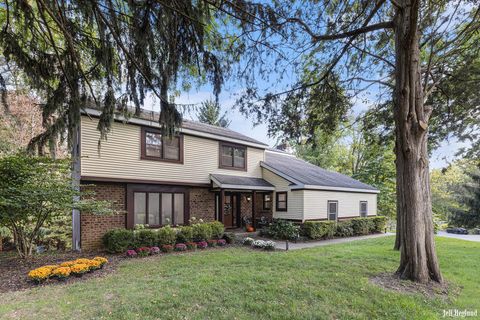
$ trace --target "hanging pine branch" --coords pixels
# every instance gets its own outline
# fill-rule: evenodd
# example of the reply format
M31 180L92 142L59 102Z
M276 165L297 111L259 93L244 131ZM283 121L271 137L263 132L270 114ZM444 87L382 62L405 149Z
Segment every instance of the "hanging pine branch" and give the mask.
M147 94L153 94L161 104L159 122L166 133L171 134L181 122L182 116L178 106L170 101L169 92L176 87L179 78L207 79L213 86L214 95L218 96L223 82L225 65L221 65L217 49L221 44L221 40L213 27L215 10L205 1L129 1L109 0L97 1L37 0L33 1L19 0L5 0L0 7L0 20L1 24L0 47L7 62L16 65L25 75L26 84L37 92L44 101L43 116L45 132L35 137L29 145L30 150L37 148L40 152L49 141L59 136L71 140L72 134L79 122L80 111L87 106L94 106L102 110L98 127L103 139L109 131L116 110L121 110L128 104L133 104L138 115ZM0 91L6 91L4 77L0 77Z

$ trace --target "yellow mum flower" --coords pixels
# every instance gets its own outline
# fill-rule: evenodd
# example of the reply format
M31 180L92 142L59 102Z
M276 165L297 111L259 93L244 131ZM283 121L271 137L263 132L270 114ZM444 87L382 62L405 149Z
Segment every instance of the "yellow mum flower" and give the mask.
M74 265L70 267L72 273L77 274L82 274L88 271L89 270L89 266L86 264L74 264Z
M89 266L91 270L95 270L100 268L101 264L102 263L96 260L90 260L88 264L88 266Z
M86 264L88 265L91 260L89 259L83 258L79 258L81 259L77 259L73 262L75 262L75 264Z
M102 265L106 264L107 262L108 264L108 259L107 259L103 257L95 257L93 260L99 261L101 264Z
M61 278L65 278L69 276L70 276L71 270L69 267L60 267L58 268L53 270L51 274L52 276L56 276Z
M48 265L41 267L43 268L47 268L51 270L51 271L59 267L58 265Z
M43 267L41 267L30 271L28 274L29 279L39 282L44 280L50 277L52 270L49 268Z
M61 262L60 267L70 267L75 264L76 264L75 261L66 261L62 263Z

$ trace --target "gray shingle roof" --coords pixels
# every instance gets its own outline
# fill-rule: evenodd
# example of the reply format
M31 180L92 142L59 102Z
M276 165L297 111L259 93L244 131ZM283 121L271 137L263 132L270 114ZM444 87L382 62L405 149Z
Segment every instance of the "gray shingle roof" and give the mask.
M249 187L270 187L268 188L275 187L265 180L261 178L248 177L240 176L229 175L217 174L211 174L211 177L218 181L223 185L233 185Z
M268 145L264 143L252 138L242 134L229 129L217 126L211 125L189 120L184 120L182 124L182 128L213 134L219 136L250 142L267 146Z
M295 185L295 181L304 185L347 188L359 189L377 191L377 189L367 184L363 183L348 176L335 172L329 171L292 156L274 152L266 152L266 159L263 163L286 176L290 177Z

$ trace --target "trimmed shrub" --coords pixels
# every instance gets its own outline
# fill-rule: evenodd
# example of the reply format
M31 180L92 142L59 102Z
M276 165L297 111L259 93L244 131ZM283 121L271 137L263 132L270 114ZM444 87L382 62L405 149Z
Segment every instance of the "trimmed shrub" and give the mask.
M103 244L106 250L110 253L122 253L127 251L127 250L135 247L133 231L124 229L114 229L107 232L103 237Z
M383 233L385 230L387 222L387 217L383 216L378 216L369 218L370 219L373 221L373 229L369 231L371 232L376 233Z
M231 244L235 242L236 238L235 234L232 232L227 232L229 233L224 233L223 238L224 239L225 239L228 244Z
M252 244L252 246L253 248L262 249L265 247L266 243L266 241L262 240L255 240Z
M245 245L249 246L252 245L255 240L253 238L247 237L242 240L242 244Z
M197 248L202 249L206 249L208 247L208 243L205 241L201 241L197 243Z
M300 227L289 221L284 220L280 219L275 219L269 226L267 232L268 236L275 239L288 240L294 240L298 238L299 234Z
M148 247L141 247L136 250L138 255L141 257L144 257L150 255L151 251L152 250Z
M172 228L170 226L166 226L159 229L158 228L157 237L157 242L159 246L168 245L174 245L176 240L176 231Z
M187 245L183 243L179 243L175 245L175 251L186 251L187 249Z
M216 239L220 239L223 237L225 228L223 223L218 221L214 221L214 222L209 223L211 228L212 236L212 238Z
M193 230L191 226L183 226L179 228L178 228L176 236L176 242L178 243L182 243L191 242L193 239Z
M173 246L169 244L166 244L161 246L161 251L165 253L167 253L172 252L174 248Z
M202 241L206 241L212 238L212 231L211 224L205 223L198 223L192 225L193 239L194 241L198 242Z
M353 227L351 221L342 221L337 223L335 232L334 236L337 237L350 237L354 235L354 232Z
M370 218L354 218L350 220L351 222L354 233L354 235L367 235L373 230L375 225L372 219Z
M218 242L217 240L213 239L209 240L208 239L207 243L209 247L216 247Z
M303 232L308 238L313 239L328 239L333 237L335 233L336 229L336 221L306 221L303 225Z
M274 241L265 241L264 250L272 251L275 250L276 244Z
M134 231L135 245L137 247L151 247L156 245L157 243L157 233L155 230L147 229L140 229L142 230Z
M196 250L197 248L197 244L194 242L188 242L186 243L188 250Z

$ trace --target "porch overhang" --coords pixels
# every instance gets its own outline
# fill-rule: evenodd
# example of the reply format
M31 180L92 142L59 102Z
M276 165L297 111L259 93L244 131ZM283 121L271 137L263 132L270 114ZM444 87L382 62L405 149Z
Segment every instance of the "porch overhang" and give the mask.
M218 174L210 174L210 178L214 185L214 188L225 189L237 190L262 191L274 191L275 187L264 179L260 178L249 177L228 175Z

